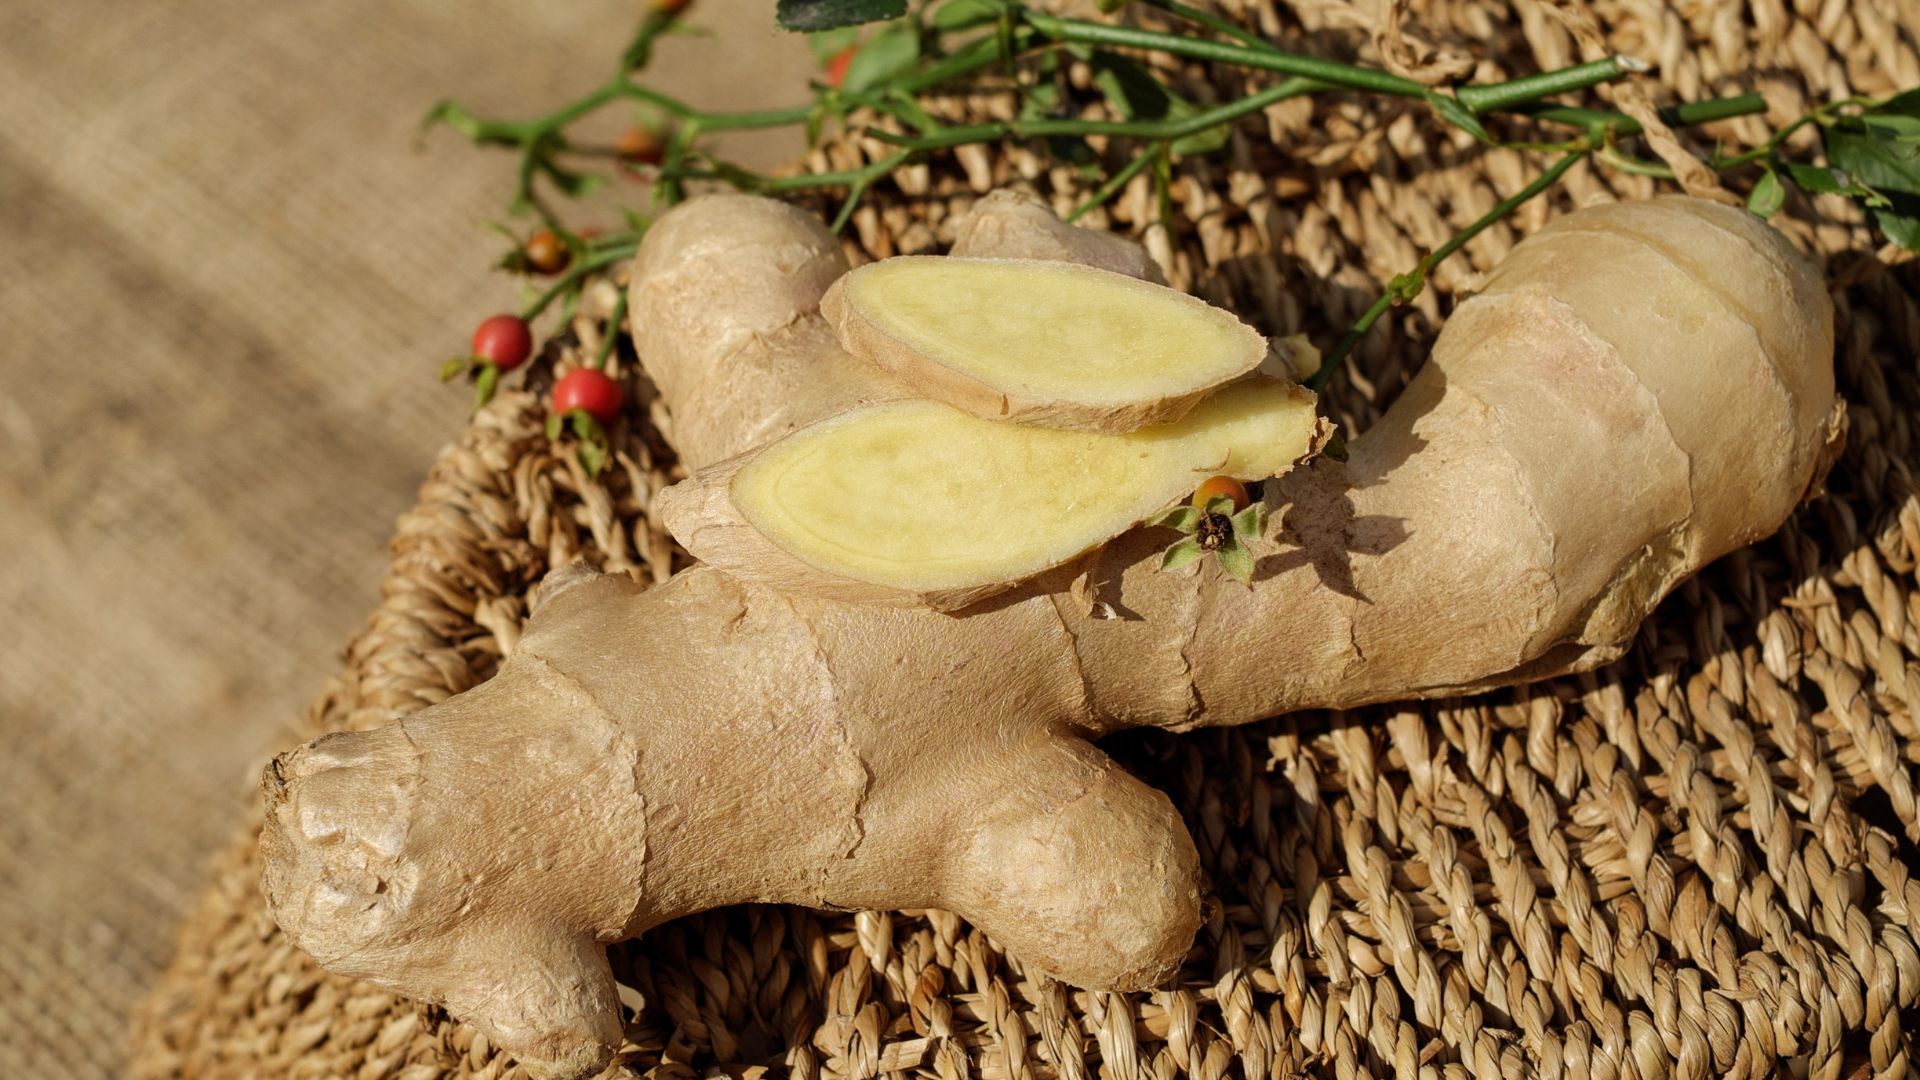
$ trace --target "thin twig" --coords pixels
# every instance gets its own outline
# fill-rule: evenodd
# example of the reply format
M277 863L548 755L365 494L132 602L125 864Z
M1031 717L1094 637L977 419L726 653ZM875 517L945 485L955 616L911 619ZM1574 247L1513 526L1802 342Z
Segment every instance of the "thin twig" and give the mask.
M1393 279L1386 290L1344 336L1305 385L1319 394L1374 323L1391 307L1410 302L1424 289L1427 277L1434 267L1487 228L1508 216L1512 211L1550 187L1588 152L1582 147L1564 155L1526 186L1496 204L1492 209L1423 258L1414 269Z

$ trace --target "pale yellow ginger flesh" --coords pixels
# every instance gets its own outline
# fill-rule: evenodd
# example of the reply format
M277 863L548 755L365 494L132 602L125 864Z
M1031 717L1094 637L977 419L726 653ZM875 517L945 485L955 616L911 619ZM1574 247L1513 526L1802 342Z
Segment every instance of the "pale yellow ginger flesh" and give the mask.
M849 273L822 302L846 349L890 372L919 394L985 417L1106 432L1119 432L1176 419L1211 390L1252 370L1266 354L1266 340L1230 313L1170 288L1095 267L1026 259L903 257L877 262Z
M730 491L736 507L760 533L790 554L825 573L914 593L1023 581L1121 533L1216 473L1259 479L1283 472L1307 452L1316 426L1312 395L1291 383L1255 382L1228 388L1206 400L1179 421L1117 436L982 420L933 401L905 401L867 407L809 427L767 448L734 475Z

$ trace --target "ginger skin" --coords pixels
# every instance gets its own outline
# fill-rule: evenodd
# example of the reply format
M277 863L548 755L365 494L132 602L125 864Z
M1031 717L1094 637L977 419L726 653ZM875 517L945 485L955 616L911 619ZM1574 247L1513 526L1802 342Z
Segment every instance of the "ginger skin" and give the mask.
M1195 850L1169 800L1118 769L1090 741L1119 728L1242 724L1285 711L1474 691L1590 668L1618 656L1653 603L1709 560L1775 530L1807 488L1833 435L1831 306L1820 280L1771 229L1737 210L1673 198L1573 213L1515 250L1481 295L1458 306L1427 365L1342 464L1322 460L1267 485L1288 539L1259 541L1251 591L1207 563L1177 574L1154 571L1166 533L1141 529L958 616L786 594L703 565L650 590L573 566L550 574L519 648L489 683L377 731L328 736L283 756L267 771L266 886L271 910L292 939L328 968L448 1006L545 1077L584 1077L608 1063L621 1023L602 946L686 913L748 900L840 908L946 907L982 926L1031 969L1083 986L1140 989L1174 974L1200 922L1203 891ZM845 264L817 221L764 200L721 195L692 201L658 223L638 261L633 326L694 469L861 402L907 395L837 349L815 306ZM1035 232L1067 228L1000 200L973 234L1074 250ZM1123 617L1101 619L1073 583L1082 578Z

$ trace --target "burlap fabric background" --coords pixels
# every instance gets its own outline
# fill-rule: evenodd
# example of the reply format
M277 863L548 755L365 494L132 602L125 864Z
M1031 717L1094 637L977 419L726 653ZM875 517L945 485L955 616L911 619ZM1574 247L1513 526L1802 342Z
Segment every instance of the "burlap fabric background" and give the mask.
M941 914L875 913L837 918L763 907L687 919L615 952L616 972L634 992L628 1063L664 1076L783 1067L799 1075L1170 1078L1183 1075L1724 1075L1903 1076L1910 1066L1909 1024L1920 983L1920 887L1914 884L1917 630L1913 603L1920 509L1911 481L1920 323L1913 266L1886 272L1865 259L1873 244L1843 206L1792 205L1787 228L1826 260L1840 306L1840 380L1853 405L1854 438L1827 500L1805 510L1775 539L1719 564L1660 610L1630 659L1600 674L1471 702L1304 717L1188 738L1130 737L1113 748L1184 808L1222 902L1178 986L1151 995L1085 995L1027 977L988 941ZM650 422L623 427L624 467L597 484L543 442L538 394L511 393L445 452L399 532L383 602L301 731L374 724L483 679L514 641L525 589L549 566L578 556L650 578L672 569L674 553L644 517L646 494L672 476L671 453ZM1413 108L1335 101L1277 108L1222 160L1193 164L1175 187L1179 232L1147 236L1181 283L1240 309L1272 332L1336 330L1391 275L1530 176L1537 162L1460 143ZM508 1076L513 1066L445 1014L316 971L262 916L249 837L228 848L164 985L139 1016L138 1075ZM1829 97L1916 84L1915 5L1890 1L1844 5L1588 5L1620 49L1658 60L1666 86L1688 97L1759 87L1782 119ZM1488 234L1360 353L1356 377L1335 390L1339 410L1363 425L1421 357L1451 293L1554 210L1599 194L1645 194L1649 183L1580 168L1562 194ZM989 184L1015 182L1070 204L1081 180L1020 153L968 153L886 190L854 224L867 255L936 248L952 215ZM1576 60L1572 39L1539 8L1437 0L1419 10L1418 29L1489 59L1481 75L1515 74ZM1252 7L1254 23L1316 50L1364 53L1372 12L1337 2ZM1104 220L1135 232L1154 216L1140 184ZM573 329L592 347L604 293ZM869 148L840 146L826 156L843 165Z
M279 745L377 594L385 539L435 453L462 425L465 395L434 382L434 369L480 317L516 302L515 285L487 269L500 241L474 224L503 205L511 167L444 136L413 152L415 118L448 93L495 110L530 109L586 87L634 16L634 3L370 2L267 4L198 0L159 3L12 0L0 5L0 604L10 632L0 651L0 1076L57 1078L119 1075L128 1010L172 952L175 925L204 882L205 864L253 796L259 761ZM810 67L803 44L773 38L757 0L702 0L703 20L727 26L726 40L677 39L661 58L662 75L696 99L746 106L770 87L801 85ZM754 156L769 163L797 144L776 142Z

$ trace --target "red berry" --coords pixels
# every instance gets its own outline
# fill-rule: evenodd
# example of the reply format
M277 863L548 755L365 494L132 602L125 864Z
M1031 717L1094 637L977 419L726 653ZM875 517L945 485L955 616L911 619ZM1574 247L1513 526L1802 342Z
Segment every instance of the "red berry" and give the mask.
M510 314L494 315L483 321L474 332L472 340L473 354L481 360L489 362L502 371L517 367L531 355L533 342L530 328L525 320Z
M684 12L691 4L692 0L655 0L655 6L664 13L678 15Z
M1245 486L1239 480L1226 476L1214 476L1203 482L1196 490L1192 498L1192 505L1204 509L1208 502L1215 498L1224 496L1231 500L1232 511L1236 513L1246 508L1250 502L1250 496Z
M553 414L563 417L576 409L584 410L602 425L610 424L620 413L623 402L623 395L618 383L601 371L593 368L579 368L567 374L556 385L553 392Z
M557 274L566 268L571 259L571 253L563 240L551 229L542 229L532 233L525 246L524 253L528 267L541 274Z
M827 86L837 89L843 85L850 66L857 52L857 46L848 46L836 54L827 62L824 80Z

